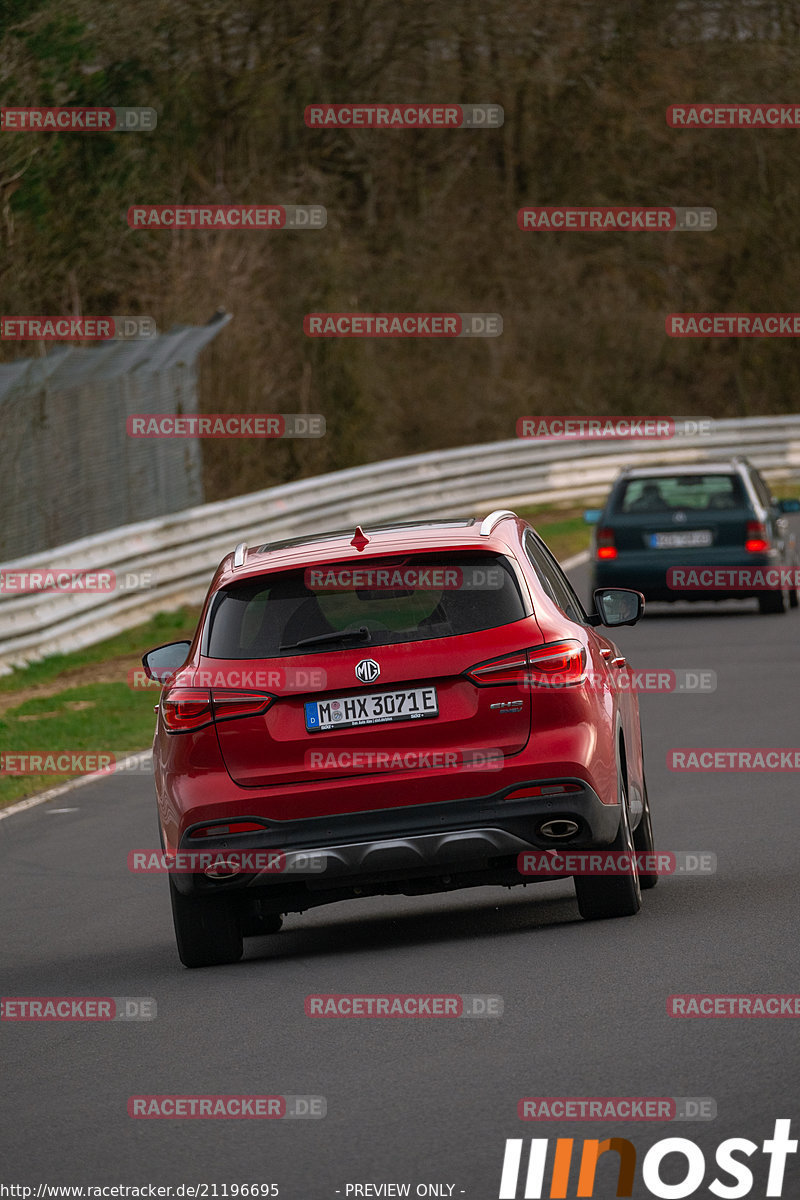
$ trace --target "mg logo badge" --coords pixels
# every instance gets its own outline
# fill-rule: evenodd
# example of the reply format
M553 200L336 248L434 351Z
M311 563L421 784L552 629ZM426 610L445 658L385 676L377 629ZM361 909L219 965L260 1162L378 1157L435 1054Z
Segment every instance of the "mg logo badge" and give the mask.
M374 659L364 659L359 662L355 669L355 674L358 680L364 683L372 683L377 679L380 673L380 666Z

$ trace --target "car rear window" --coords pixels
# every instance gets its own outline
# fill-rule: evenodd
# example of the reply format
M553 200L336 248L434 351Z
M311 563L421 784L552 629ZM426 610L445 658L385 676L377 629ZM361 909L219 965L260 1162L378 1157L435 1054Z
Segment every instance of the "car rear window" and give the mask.
M742 482L738 474L713 473L709 474L685 473L632 478L624 482L616 496L612 511L625 514L644 514L680 510L710 512L740 509L747 507L747 499Z
M484 553L431 553L333 563L250 578L220 590L212 602L206 632L204 653L213 659L270 658L441 638L470 633L514 622L528 615L512 566L503 556ZM338 638L341 634L365 629L369 631L368 638ZM297 645L315 637L326 640Z

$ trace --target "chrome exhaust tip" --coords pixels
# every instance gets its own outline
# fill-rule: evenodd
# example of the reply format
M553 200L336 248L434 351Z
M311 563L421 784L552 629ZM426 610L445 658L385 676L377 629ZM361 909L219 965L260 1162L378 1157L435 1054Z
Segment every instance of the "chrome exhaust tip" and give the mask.
M565 818L556 818L544 822L540 825L539 830L540 835L551 840L563 840L574 836L579 831L579 827L578 823L571 819Z

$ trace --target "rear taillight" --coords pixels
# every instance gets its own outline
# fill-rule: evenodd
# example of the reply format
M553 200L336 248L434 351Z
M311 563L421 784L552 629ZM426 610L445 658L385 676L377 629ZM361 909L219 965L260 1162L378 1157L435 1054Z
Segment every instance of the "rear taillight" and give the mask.
M238 692L221 689L175 688L162 701L161 707L165 726L169 732L190 732L220 721L256 715L266 711L275 697L261 693Z
M586 651L580 642L570 640L548 644L533 650L529 650L530 674L530 682L532 687L563 687L576 685L584 680L586 665Z
M770 550L771 546L766 525L762 522L758 521L748 521L746 527L746 536L745 547L746 551L756 553L763 553Z
M586 650L578 641L560 641L502 657L473 667L466 674L472 681L481 686L495 686L505 684L538 687L560 687L578 684L584 679L586 664Z
M525 682L528 670L527 652L522 651L475 666L466 672L467 676L480 685L520 684Z
M617 557L618 552L615 546L614 533L612 528L608 527L600 527L597 532L597 559L613 559Z

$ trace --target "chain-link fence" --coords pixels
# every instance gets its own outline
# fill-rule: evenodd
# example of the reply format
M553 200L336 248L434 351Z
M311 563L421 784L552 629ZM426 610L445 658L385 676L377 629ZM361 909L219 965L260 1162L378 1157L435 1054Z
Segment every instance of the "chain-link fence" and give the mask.
M22 359L0 367L0 561L6 561L123 525L183 510L203 501L201 448L197 438L131 438L126 431L126 417L139 413L176 414L197 412L196 357L231 318L220 313L203 327L177 327L157 337L129 342L109 342L87 349L76 347L59 348L38 359Z

